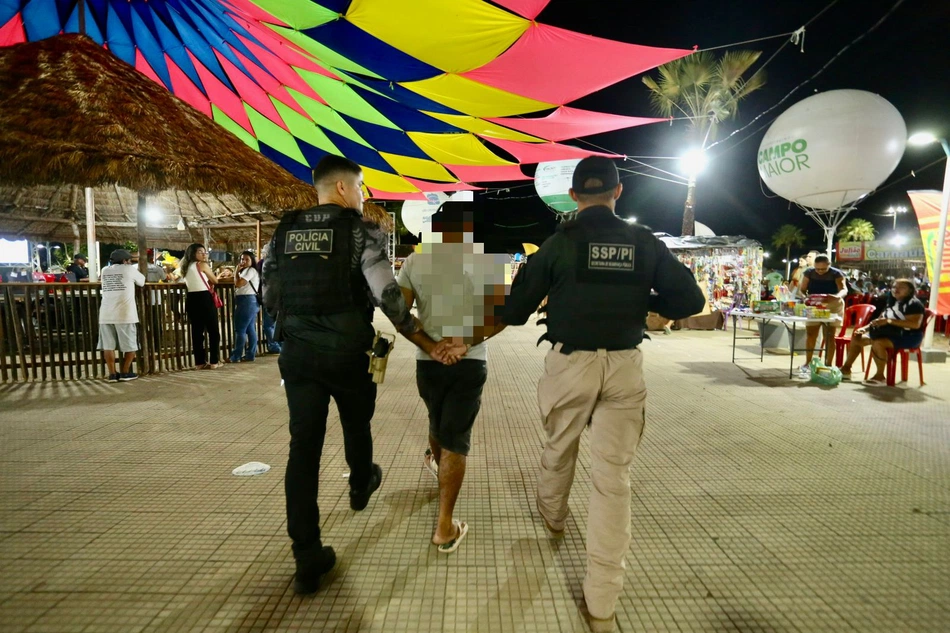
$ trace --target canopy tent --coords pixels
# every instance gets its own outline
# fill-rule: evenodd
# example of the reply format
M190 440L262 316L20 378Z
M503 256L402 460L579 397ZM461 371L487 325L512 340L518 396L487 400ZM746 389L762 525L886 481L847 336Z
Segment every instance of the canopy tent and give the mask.
M108 227L135 230L141 249L150 230L144 217L148 204L155 204L171 217L162 224L176 226L179 218L194 227L228 223L235 229L244 224L252 232L266 209L302 208L316 204L316 192L160 87L87 38L79 35L67 35L0 49L0 226L6 234L31 234L44 228L50 234L68 221L82 222L80 188L93 187L113 195L102 200L100 220L107 223L124 222L127 226ZM93 225L87 201L86 225ZM94 235L88 235L90 245L96 241Z
M564 106L575 99L689 53L685 50L648 47L600 39L535 22L547 0L421 2L416 0L113 0L10 0L0 3L0 45L39 40L80 30L79 5L83 5L84 30L91 38L300 179L309 183L313 166L327 153L347 156L363 166L366 183L376 197L404 199L428 191L458 190L460 181L469 184L525 179L519 164L587 155L594 152L561 143L567 139L653 122L658 119L609 115Z

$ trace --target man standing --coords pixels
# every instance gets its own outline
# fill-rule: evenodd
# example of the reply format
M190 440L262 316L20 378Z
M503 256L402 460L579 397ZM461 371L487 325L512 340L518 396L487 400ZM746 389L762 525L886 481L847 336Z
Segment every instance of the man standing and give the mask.
M67 273L72 273L75 277L76 282L89 282L89 274L88 269L86 266L87 261L85 255L78 253L74 255L72 264L66 268Z
M316 592L322 576L333 568L336 558L332 548L322 546L317 501L319 472L330 398L336 402L343 431L345 456L350 469L350 508L362 511L382 482L382 469L374 463L371 423L375 408L376 384L371 381L367 352L374 345L373 302L378 305L400 333L427 352L439 355L446 344L438 348L410 313L393 276L387 256L385 237L376 225L365 223L361 215L363 200L361 167L348 159L330 155L321 160L312 174L322 205L286 214L277 228L264 267L264 308L278 317L277 338L283 342L279 363L290 415L290 449L285 481L288 530L296 563L295 592L305 594Z
M468 532L467 522L453 520L454 509L464 477L473 424L480 408L482 391L487 378L487 350L484 340L501 331L504 325L494 326L494 306L504 302L510 270L507 256L499 257L484 253L483 244L473 244L473 217L470 211L452 209L448 202L432 218L433 242L424 244L420 252L411 254L403 264L398 280L407 306L417 305L420 319L427 334L435 341L450 338L462 341L464 355L458 363L446 367L421 350L417 354L417 387L429 413L429 449L425 457L425 465L438 480L440 492L438 524L431 540L441 554L454 552Z
M132 381L138 376L130 370L138 347L136 325L139 321L135 301L135 285L142 287L145 283L145 278L131 262L132 256L126 249L116 249L110 256L111 265L101 272L101 294L102 300L99 312L99 342L98 349L102 350L109 372L108 382ZM120 350L124 355L120 372L116 370L115 353L116 348Z
M847 287L845 281L845 275L841 270L831 267L829 257L825 255L817 255L814 259L814 265L803 273L799 291L802 296L813 295L824 295L820 304L831 311L832 315L842 316L844 312L844 299L847 295ZM819 330L823 330L823 339L825 350L825 365L831 366L834 360L835 348L834 338L835 334L835 323L818 324L806 324L806 363L800 369L800 376L810 376L810 365L815 349Z
M265 307L262 311L262 332L264 337L266 349L268 353L279 354L281 350L280 343L275 340L275 334L276 324L275 317L271 315ZM261 287L258 292L262 297L264 292L263 273L263 266L266 258L270 251L270 242L262 247L261 257L256 266L256 269L261 279Z
M547 438L543 451L536 504L547 529L555 536L564 533L581 432L590 424L591 492L587 532L587 571L583 586L591 627L596 632L615 630L615 606L623 587L624 559L630 543L630 502L629 469L644 428L646 390L640 349L648 310L674 320L701 312L706 302L692 275L646 227L629 224L615 215L615 205L623 190L615 164L605 157L589 157L581 160L574 171L570 195L578 204L578 219L562 224L516 276L502 319L509 325L522 325L547 295L547 339L554 345L545 357L545 369L538 388L539 405Z

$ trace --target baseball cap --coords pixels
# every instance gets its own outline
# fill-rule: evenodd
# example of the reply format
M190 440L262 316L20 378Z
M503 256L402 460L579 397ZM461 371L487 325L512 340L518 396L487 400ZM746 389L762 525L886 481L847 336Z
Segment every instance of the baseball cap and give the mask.
M74 255L73 260L75 261L79 260L88 261L88 259L85 254L78 253Z
M131 255L128 250L122 249L116 249L111 253L110 258L110 262L115 264L118 263L122 263L125 261L133 259Z
M619 183L619 172L613 160L599 156L590 156L581 160L577 165L574 171L572 181L572 188L576 194L598 194L613 190ZM592 179L600 180L601 184L585 187L585 183Z

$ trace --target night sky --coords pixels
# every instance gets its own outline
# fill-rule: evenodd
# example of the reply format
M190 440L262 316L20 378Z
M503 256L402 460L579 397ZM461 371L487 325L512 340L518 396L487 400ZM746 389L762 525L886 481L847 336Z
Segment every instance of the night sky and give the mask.
M945 136L950 132L950 55L946 54L950 7L948 2L905 0L878 29L850 48L825 71L790 97L784 104L711 152L712 161L698 182L696 217L720 235L743 234L771 245L771 236L781 224L792 223L804 229L810 241L805 248L824 248L820 227L800 210L765 189L756 172L756 152L770 122L795 103L817 92L845 88L871 91L884 97L902 113L910 133L923 128ZM831 0L803 0L775 2L732 1L712 4L681 0L650 3L621 0L553 0L537 20L584 33L632 43L676 48L713 47L796 30L827 6ZM822 67L840 50L880 20L896 3L887 1L840 0L807 28L803 52L790 43L766 66L768 84L742 102L738 119L724 124L720 139L762 113ZM535 195L532 184L479 196L489 242L543 241L557 226L553 215ZM892 218L876 216L895 203L910 207L906 190L942 188L944 161L920 172L920 168L944 156L938 144L924 148L907 148L904 159L879 192L865 199L851 215L873 221L884 238L890 235ZM621 216L634 216L655 230L679 235L687 187L637 176L624 178L624 193L617 208ZM683 153L685 120L588 137L588 141L618 153L634 156L675 156ZM646 88L638 75L569 105L629 116L653 116ZM760 64L770 57L786 40L773 39L737 47L763 51ZM911 210L898 219L898 232L917 231ZM647 160L659 167L676 172L674 161ZM917 169L917 176L886 186Z

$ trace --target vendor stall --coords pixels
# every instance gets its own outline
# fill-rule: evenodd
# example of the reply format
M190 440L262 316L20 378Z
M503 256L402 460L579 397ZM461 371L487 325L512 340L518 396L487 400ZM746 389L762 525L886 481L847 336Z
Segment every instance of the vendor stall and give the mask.
M678 259L691 270L708 301L707 308L701 314L677 322L677 326L694 329L717 329L724 324L723 315L728 313L735 306L748 306L750 301L758 298L762 275L763 250L760 243L742 236L695 236L673 237L666 234L657 234Z

